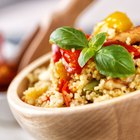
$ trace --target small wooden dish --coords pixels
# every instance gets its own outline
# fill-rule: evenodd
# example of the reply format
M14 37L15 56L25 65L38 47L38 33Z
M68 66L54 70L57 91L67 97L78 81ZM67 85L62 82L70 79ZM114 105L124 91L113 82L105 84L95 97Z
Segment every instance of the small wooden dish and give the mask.
M20 98L22 96L22 92L27 88L27 82L26 75L30 72L42 65L48 65L52 54L49 53L32 63L21 72L17 76L13 81L10 86L8 90L8 101L11 109L15 117L21 126L25 129L37 139L40 140L99 140L140 140L140 91L133 92L133 93L116 98L111 100L105 101L98 103L81 106L76 107L54 108L47 108L35 107L27 104L23 102Z

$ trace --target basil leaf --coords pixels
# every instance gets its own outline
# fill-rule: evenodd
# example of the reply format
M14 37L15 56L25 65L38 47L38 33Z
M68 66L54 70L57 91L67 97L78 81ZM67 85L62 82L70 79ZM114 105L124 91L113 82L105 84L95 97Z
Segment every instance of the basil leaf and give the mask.
M101 50L101 48L103 45L106 39L106 33L102 32L103 33L100 33L92 37L89 42L89 47L94 47L94 48L97 52L100 48Z
M84 48L81 52L79 57L78 60L79 65L82 67L86 64L89 59L95 55L95 51L94 48L90 47L91 48Z
M54 32L53 31L50 37L50 42L55 44L59 46L59 47L64 49L68 49L68 50L73 48L77 49L81 49L85 47L88 47L88 40L86 38L85 34L82 32L73 28L69 27L59 27L61 28L57 28Z
M124 47L117 45L112 45L103 48L96 53L95 56L96 67L99 72L104 75L113 77L114 78L118 78L127 77L135 73L135 66L132 57L129 53Z
M99 50L99 48L100 50L102 46L105 41L106 37L106 33L100 33L96 35L97 36L92 37L90 41L89 42L89 48L84 48L80 54L78 61L79 65L82 67L86 64L89 59L95 55L95 52Z

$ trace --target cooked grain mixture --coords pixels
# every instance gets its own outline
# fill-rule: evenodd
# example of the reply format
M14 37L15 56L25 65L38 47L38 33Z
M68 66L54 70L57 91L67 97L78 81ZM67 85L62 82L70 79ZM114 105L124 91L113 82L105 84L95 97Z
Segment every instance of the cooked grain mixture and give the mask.
M105 100L111 99L122 95L127 94L133 91L140 89L140 58L136 59L135 60L136 72L137 73L127 78L121 78L123 79L116 78L106 77L100 74L96 68L94 62L90 60L83 69L81 73L82 74L74 74L70 75L70 79L68 83L68 85L70 92L66 95L68 99L70 102L70 106L84 105L85 104L99 102ZM63 96L63 94L59 91L59 87L58 87L60 79L64 77L62 76L67 76L66 73L67 73L65 69L64 68L61 72L61 66L63 67L62 61L60 60L54 64L52 60L49 69L47 68L40 68L36 69L33 73L30 73L27 77L29 81L31 87L30 87L24 92L24 96L22 98L26 103L37 106L46 107L61 107L66 106ZM90 85L89 83L91 83L91 87ZM50 75L50 77L47 76Z
M50 41L53 45L52 44L53 57L51 58L49 67L44 67L38 68L31 73L26 76L29 82L29 87L24 91L22 99L25 102L31 105L49 108L52 107L57 107L76 106L99 102L110 99L127 94L140 89L140 59L139 38L133 36L133 34L139 33L140 27L131 28L133 27L131 22L125 14L120 12L115 12L117 13L111 14L109 18L115 19L116 23L115 24L106 18L98 27L97 25L94 35L86 35L82 32L73 28L67 27L62 27L55 30L50 37ZM123 22L121 26L119 26L119 22ZM124 18L128 22L126 23L124 22ZM127 32L128 28L131 31ZM120 19L117 17L121 15ZM110 28L110 24L112 25Z

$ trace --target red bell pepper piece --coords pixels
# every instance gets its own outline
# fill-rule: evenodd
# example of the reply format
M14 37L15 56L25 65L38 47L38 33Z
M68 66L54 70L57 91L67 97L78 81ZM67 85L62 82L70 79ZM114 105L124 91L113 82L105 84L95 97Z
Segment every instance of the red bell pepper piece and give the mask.
M129 51L127 52L134 53L134 58L136 58L140 57L140 50L139 50L133 46L129 45L127 45L127 44L117 40L116 41L108 40L109 41L105 42L103 46L109 46L115 44L116 45L120 45L124 47Z
M63 96L64 100L66 106L70 106L71 98L68 97L68 95L70 92L69 88L68 87L68 81L64 79L60 79L59 82L58 89L59 87L59 92L61 92Z

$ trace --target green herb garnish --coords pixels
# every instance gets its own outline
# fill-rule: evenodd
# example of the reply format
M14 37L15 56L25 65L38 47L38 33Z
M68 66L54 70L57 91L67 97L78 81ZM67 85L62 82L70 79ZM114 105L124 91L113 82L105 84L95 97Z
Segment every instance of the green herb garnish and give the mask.
M108 76L115 77L113 78L122 77L126 77L131 75L135 73L135 66L132 57L128 51L123 47L119 45L110 45L112 46L108 46L101 49L97 52L94 58L96 65L97 70L102 74Z
M86 38L85 34L82 32L73 28L69 27L59 27L61 28L57 28L54 32L53 31L50 37L50 42L53 43L57 44L59 47L64 49L69 50L73 48L77 49L81 49L85 47L88 47L88 40Z
M110 76L116 78L121 78L129 76L135 73L135 66L132 57L129 53L123 46L117 45L113 45L105 47L102 47L106 39L106 33L100 33L94 36L88 41L84 33L83 32L70 27L60 27L53 32L50 37L50 42L55 44L64 49L69 50L73 48L75 49L82 50L78 59L78 62L81 67L82 67L86 64L89 59L93 57L95 61L97 70L102 74L108 76Z
M88 47L84 48L80 54L78 61L79 65L82 67L86 64L88 60L94 56L97 51L101 49L102 46L105 41L106 37L106 33L101 33L97 34L96 36L94 36L89 40Z

